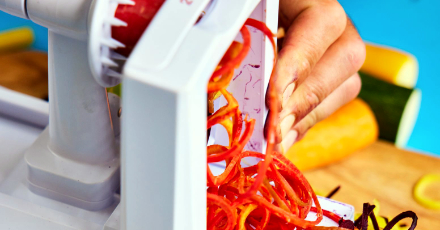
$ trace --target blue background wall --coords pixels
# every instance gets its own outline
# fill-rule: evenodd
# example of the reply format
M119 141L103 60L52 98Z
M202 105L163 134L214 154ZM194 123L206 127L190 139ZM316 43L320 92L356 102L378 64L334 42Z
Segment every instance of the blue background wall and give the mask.
M347 13L353 20L363 38L367 41L386 45L398 48L411 53L416 56L419 62L420 72L419 79L417 85L422 91L422 104L418 119L413 133L408 144L408 148L436 154L440 156L440 141L439 137L440 127L439 117L440 107L440 77L438 73L438 67L440 63L440 0L340 0ZM33 27L36 37L34 48L40 50L47 50L47 30L26 20L13 17L0 12L0 30L26 25Z
M17 17L11 16L1 11L0 12L0 31L18 27L27 26L32 27L33 30L35 35L35 41L32 48L43 51L47 51L48 46L47 41L48 38L47 29L34 23L29 20L22 19Z
M347 13L352 19L364 40L394 47L404 50L415 55L419 62L419 78L416 87L422 90L422 102L419 116L412 135L408 143L408 148L421 150L421 151L433 153L440 156L440 114L440 77L439 73L440 57L440 0L338 0L344 7Z

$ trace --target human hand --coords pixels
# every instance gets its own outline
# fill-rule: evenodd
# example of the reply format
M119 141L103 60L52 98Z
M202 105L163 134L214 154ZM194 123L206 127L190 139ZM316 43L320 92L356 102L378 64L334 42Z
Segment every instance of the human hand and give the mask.
M339 108L356 97L360 90L361 82L357 73L365 59L365 46L356 29L337 0L280 0L280 15L279 22L280 26L286 29L286 35L283 40L275 71L276 82L274 87L278 94L278 98L281 103L279 110L280 122L277 128L279 147L286 150L297 140L301 139L313 125L329 116Z

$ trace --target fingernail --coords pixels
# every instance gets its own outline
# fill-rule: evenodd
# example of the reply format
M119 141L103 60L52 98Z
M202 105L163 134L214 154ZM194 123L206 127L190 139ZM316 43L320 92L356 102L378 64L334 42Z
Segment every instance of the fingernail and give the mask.
M287 116L280 122L280 125L281 133L283 140L287 134L291 129L295 121L295 115L291 114Z
M282 103L282 107L284 108L287 104L289 100L289 99L293 93L295 89L296 83L294 82L290 84L289 84L285 90L283 94Z
M295 130L290 130L285 137L284 136L282 143L281 141L281 145L284 151L287 151L295 142L298 136L298 132Z

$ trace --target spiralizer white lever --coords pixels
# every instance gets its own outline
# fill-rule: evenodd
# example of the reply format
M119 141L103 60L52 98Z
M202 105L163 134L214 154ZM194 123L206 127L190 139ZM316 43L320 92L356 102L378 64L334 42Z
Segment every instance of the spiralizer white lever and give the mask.
M167 67L177 50L192 27L203 11L211 1L207 0L203 0L199 1L193 1L190 5L184 4L180 1L166 1L161 8L160 13L155 16L155 18L148 27L148 31L144 34L141 40L137 45L143 49L137 49L133 52L141 52L148 51L149 55L143 55L143 59L138 59L134 58L131 62L141 62L145 69L148 69L152 71L159 71L166 67ZM165 46L158 46L159 42L161 44L168 44ZM170 15L173 15L172 20L170 20Z

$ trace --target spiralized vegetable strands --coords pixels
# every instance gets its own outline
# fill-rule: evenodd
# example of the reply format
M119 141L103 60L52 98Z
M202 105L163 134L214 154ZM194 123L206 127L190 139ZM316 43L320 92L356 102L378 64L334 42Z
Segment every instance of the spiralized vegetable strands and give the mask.
M267 141L266 154L249 151L243 151L253 132L255 120L244 118L239 110L237 101L226 89L231 79L231 75L244 59L250 49L251 39L247 26L252 26L265 34L272 44L274 51L274 67L276 63L276 50L274 36L264 23L252 19L248 19L240 32L243 38L243 44L233 43L222 59L208 84L208 90L211 102L216 99L219 91L228 103L208 117L208 129L215 125L220 124L226 129L230 140L228 146L212 145L207 147L207 153L208 163L219 162L226 162L226 168L219 176L213 176L208 166L207 176L208 198L207 216L208 220L208 229L230 229L243 230L266 229L306 229L314 226L322 220L323 213L316 196L307 181L298 169L280 153L275 152L276 138L276 125L278 121L278 105L277 96L273 87L275 79L274 70L272 72L267 93L267 98L270 102L266 137ZM253 157L261 160L258 164L243 168L241 163L244 157ZM317 219L313 221L306 221L305 219L311 208L312 200L316 206Z
M207 193L207 199L208 203L210 202L222 208L226 215L228 220L227 219L227 224L225 230L232 230L233 228L236 224L237 217L237 213L233 209L229 201L223 197L218 196L213 194Z
M407 230L412 230L416 229L418 217L414 212L410 211L403 212L398 215L390 221L386 221L386 224L383 226L378 223L375 212L373 212L375 205L371 205L368 203L364 203L363 208L363 212L361 216L356 220L354 224L349 223L347 220L341 221L340 226L348 229L348 226L355 226L354 230L368 230L369 223L368 218L369 217L371 221L373 229L376 230L392 230L396 225L398 223L403 219L407 218L411 218L412 220L411 226ZM315 228L311 229L315 230ZM354 228L350 228L350 230L352 229ZM347 225L347 227L344 226Z
M234 58L230 60L219 69L215 71L211 77L211 82L217 77L218 77L238 67L243 60L245 59L250 49L251 41L251 36L248 29L244 26L243 26L240 31L242 35L244 43L241 52Z
M268 118L267 123L268 121L267 143L266 154L263 164L262 164L256 177L256 181L247 192L240 197L240 199L244 199L248 198L256 193L261 185L264 179L267 170L269 166L272 161L272 153L275 147L276 133L276 128L275 126L278 122L278 103L275 91L273 87L275 85L271 82L275 81L274 70L273 68L271 75L269 84L269 88L267 92L269 100L271 101L269 111ZM274 40L274 36L264 23L258 21L253 19L248 19L245 23L245 25L248 25L260 30L269 38L273 47L274 55L273 66L275 66L277 54L275 41Z
M417 224L418 217L417 216L414 212L410 211L407 211L400 214L391 220L386 226L383 230L390 230L401 220L405 218L412 218L413 221L412 222L410 228L407 229L409 230L413 230L416 228Z
M336 214L326 210L323 210L323 215L329 218L333 221L337 223L339 223L341 221L342 217L341 217ZM316 212L317 211L316 207L312 207L311 210L312 212Z
M232 148L228 149L221 153L217 154L208 155L208 163L219 162L240 152L241 152L249 140L252 134L255 123L255 120L251 120L249 121L245 121L245 122L246 127L242 137L239 142L233 143Z
M274 152L276 164L279 167L289 173L289 175L297 179L306 189L308 193L311 197L315 203L317 210L317 220L313 222L317 224L322 220L323 216L322 210L317 197L307 180L297 167L291 162L283 155L276 152ZM311 205L307 206L306 207L305 213L308 213L310 211Z
M255 195L251 197L252 200L268 209L275 215L286 221L287 223L291 223L296 226L298 227L305 228L309 228L317 225L312 221L307 221L295 215L288 211L286 211L279 207L273 204L260 196L256 195Z
M244 209L240 212L238 226L238 230L246 230L245 223L247 218L253 210L255 210L258 206L254 204L247 204Z
M209 165L207 165L207 186L210 187L215 185L215 178L213 174L212 173L211 168L210 170Z
M236 114L236 110L238 110L238 103L232 95L224 89L223 89L219 92L221 92L227 101L229 103L225 106L224 106L218 110L212 115L208 117L208 122L207 129L208 129L215 125L220 123L223 120L228 119L234 115Z
M424 192L426 188L433 184L438 183L436 184L440 183L440 174L431 174L424 175L416 184L414 187L413 194L414 198L418 203L427 208L435 210L440 210L440 200L433 199L429 197L426 196Z
M308 205L304 202L298 197L293 189L283 176L280 174L274 165L271 165L271 169L272 169L275 180L280 184L282 188L286 193L287 197L288 195L289 200L293 201L300 206L304 206Z

